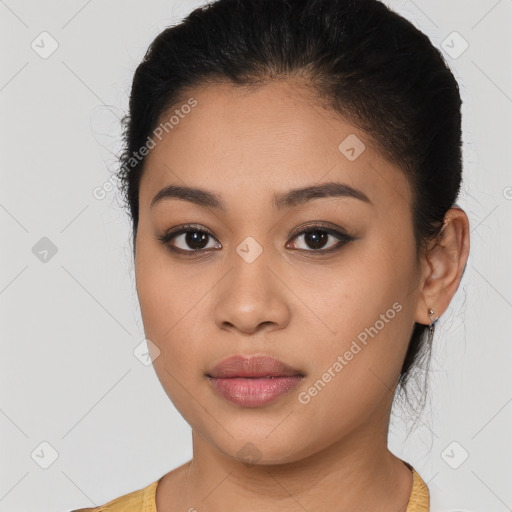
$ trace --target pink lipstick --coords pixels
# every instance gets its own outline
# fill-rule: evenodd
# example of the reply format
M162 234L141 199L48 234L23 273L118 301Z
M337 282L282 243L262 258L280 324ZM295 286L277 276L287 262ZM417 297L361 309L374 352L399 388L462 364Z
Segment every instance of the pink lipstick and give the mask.
M248 357L234 355L223 360L210 371L206 375L213 388L220 396L233 403L242 407L252 408L267 405L297 386L306 374L272 357L255 355Z

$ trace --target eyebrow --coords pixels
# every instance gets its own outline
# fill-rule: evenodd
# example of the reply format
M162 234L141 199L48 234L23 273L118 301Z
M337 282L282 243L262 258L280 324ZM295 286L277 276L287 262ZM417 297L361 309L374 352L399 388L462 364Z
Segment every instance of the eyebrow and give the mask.
M345 197L354 198L372 205L371 200L361 191L352 187L347 184L336 182L327 182L325 183L292 190L283 193L274 195L273 200L273 205L278 209L290 208L304 204L314 199L332 197ZM203 189L185 186L181 186L169 185L158 192L152 200L150 206L151 209L158 203L165 199L177 199L187 201L205 207L218 209L225 212L227 209L219 195Z

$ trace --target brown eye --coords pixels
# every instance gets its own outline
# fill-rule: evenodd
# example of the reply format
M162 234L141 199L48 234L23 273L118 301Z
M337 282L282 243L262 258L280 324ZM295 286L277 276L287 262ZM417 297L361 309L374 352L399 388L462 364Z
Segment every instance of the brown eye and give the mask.
M177 228L172 230L157 238L172 251L176 252L193 254L201 252L206 252L217 247L214 246L207 247L211 239L215 240L212 234L206 229L192 226L180 226Z
M356 239L346 234L329 226L319 225L312 225L298 233L292 238L297 239L303 236L303 242L300 244L294 243L292 248L299 250L311 252L325 253L337 250L347 243Z
M304 241L307 246L313 249L322 249L325 245L331 235L324 231L318 230L320 231L309 231L304 234Z

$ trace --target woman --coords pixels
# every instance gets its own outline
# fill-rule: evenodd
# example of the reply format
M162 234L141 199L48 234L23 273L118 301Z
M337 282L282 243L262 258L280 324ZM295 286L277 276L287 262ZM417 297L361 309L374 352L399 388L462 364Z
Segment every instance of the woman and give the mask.
M126 123L126 147L119 176L132 220L136 281L146 337L156 374L172 402L192 428L194 458L146 487L89 510L174 512L180 510L352 511L407 512L429 511L429 489L412 465L391 453L386 444L392 404L430 351L435 321L446 311L460 283L469 253L469 221L456 203L461 182L461 102L457 83L442 57L423 33L377 0L219 0L194 11L179 25L166 29L155 40L135 73Z

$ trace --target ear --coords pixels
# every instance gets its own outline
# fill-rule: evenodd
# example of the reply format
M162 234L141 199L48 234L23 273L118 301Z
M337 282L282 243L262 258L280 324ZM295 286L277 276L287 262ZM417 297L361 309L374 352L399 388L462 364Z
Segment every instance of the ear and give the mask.
M470 248L469 221L465 212L457 206L448 210L445 216L444 224L439 238L429 248L422 261L422 274L419 284L419 297L415 321L427 325L432 321L428 314L428 309L432 308L434 312L433 318L440 317L447 309L458 287L467 263Z

